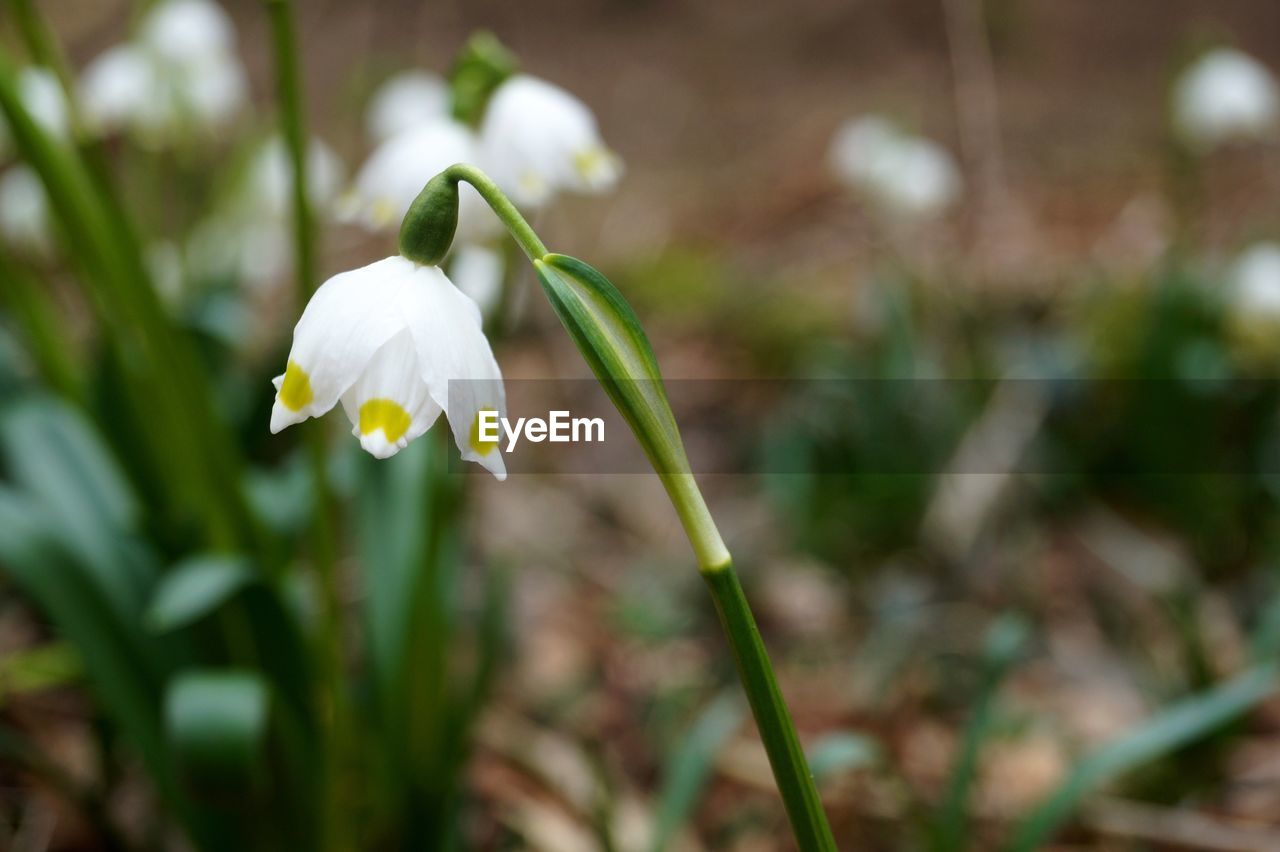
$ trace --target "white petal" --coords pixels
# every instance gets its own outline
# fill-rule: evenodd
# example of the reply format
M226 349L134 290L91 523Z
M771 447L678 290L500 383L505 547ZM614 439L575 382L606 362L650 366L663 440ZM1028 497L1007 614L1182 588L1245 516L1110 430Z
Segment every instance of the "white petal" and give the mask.
M1280 94L1274 76L1253 58L1237 50L1221 48L1209 52L1194 63L1177 79L1173 95L1174 120L1178 129L1188 141L1205 148L1228 141L1258 138L1275 129L1280 112Z
M357 381L342 397L343 407L363 448L378 459L390 457L426 431L439 416L441 409L432 399L422 378L417 352L411 333L405 328L379 349Z
M272 416L271 430L277 432L289 425L327 412L356 381L379 349L407 325L402 291L413 286L414 264L396 256L330 278L314 293L295 329L289 362L305 375L307 391L284 401L278 392ZM276 379L279 392L289 372Z
M79 86L79 98L86 121L95 132L104 133L117 131L135 124L147 112L149 101L158 95L154 66L140 50L130 45L119 45L106 51L91 62L84 71Z
M505 479L506 471L500 447L496 445L479 446L475 434L480 410L492 410L502 417L506 414L505 395L500 370L483 331L478 307L436 267L419 267L414 274L414 286L402 290L424 380L432 398L444 410L463 459L480 463L500 480Z
M373 95L366 113L366 128L369 136L375 143L381 143L417 125L448 116L449 92L446 83L437 75L424 71L414 70L395 75L380 85Z
M410 205L431 178L455 163L476 163L476 140L470 129L451 119L444 118L415 126L395 136L376 149L355 177L352 200L355 218L371 230L393 230L398 228ZM471 186L463 185L460 190L459 221L455 241L470 242L497 234L499 222Z
M247 174L242 196L239 200L245 216L273 220L285 220L291 215L293 200L293 166L284 141L278 134L270 138L257 152ZM337 196L343 177L343 165L335 152L319 138L311 138L307 152L307 176L311 200L315 207L322 210L329 208Z
M505 265L502 253L489 247L474 245L463 245L455 251L450 262L448 276L459 289L479 306L483 316L490 317L498 305L502 292Z
M33 170L24 165L17 165L7 171L0 179L0 231L11 245L41 252L47 252L52 246L47 198L43 185Z
M235 45L235 31L231 20L219 5L211 0L165 0L152 8L141 22L139 34L141 43L148 49L170 62L178 64L200 61L211 56L229 53Z
M1241 316L1272 321L1280 317L1280 244L1269 242L1261 242L1250 247L1239 256L1232 271L1233 307Z
M595 192L609 189L621 174L621 163L601 141L594 116L586 105L563 89L529 75L515 75L498 87L487 106L481 129L481 165L517 204L533 207L546 203L559 191Z
M839 179L862 194L888 214L908 218L935 216L956 200L961 190L960 174L949 152L931 140L902 132L883 118L871 116L847 122L834 135L828 154L831 167Z
M181 84L178 94L180 110L189 117L199 130L206 131L219 129L229 123L247 101L248 89L247 75L237 59L229 55L215 55L194 63L180 76Z
M20 73L18 79L18 90L24 106L34 120L42 129L58 138L66 138L69 134L69 125L67 103L63 89L56 76L49 70L37 67L26 67Z

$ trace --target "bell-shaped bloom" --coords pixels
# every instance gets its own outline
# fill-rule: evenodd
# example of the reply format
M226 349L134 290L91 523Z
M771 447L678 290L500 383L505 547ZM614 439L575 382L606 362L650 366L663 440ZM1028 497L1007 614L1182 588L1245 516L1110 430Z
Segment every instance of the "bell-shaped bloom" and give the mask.
M563 89L529 75L515 75L504 82L495 90L486 108L481 127L481 166L517 205L533 209L546 204L560 192L599 193L614 187L622 172L621 160L603 144L595 118L587 106Z
M417 125L448 116L450 95L447 84L438 76L426 71L412 70L393 76L378 87L374 93L366 112L366 129L371 141L381 143Z
M160 105L156 100L159 93L155 72L149 59L141 49L131 44L121 44L107 50L92 61L84 70L79 83L79 99L86 124L94 133L103 134L114 132L133 126L143 128L159 124L160 120L156 113Z
M500 371L481 326L481 315L475 303L456 288L438 267L415 264L403 257L394 256L330 278L314 294L297 325L285 372L274 380L277 391L271 418L272 433L311 417L323 415L340 401L363 448L377 458L390 457L426 431L444 412L463 458L481 464L501 480L507 475L498 442L485 439L490 436L481 415L505 416L505 398Z
M140 23L138 41L145 49L172 65L197 65L211 58L231 55L235 46L235 31L232 22L220 5L212 0L165 0L153 6Z
M42 184L33 170L25 165L16 165L0 176L0 233L11 247L44 255L52 249L52 241L48 199Z
M940 213L955 201L962 189L959 173L949 152L930 140L901 132L893 124L879 117L871 116L846 122L835 134L829 150L830 164L837 177L890 215L908 219L924 218Z
M356 175L352 189L341 204L340 215L374 231L398 228L403 217L428 180L455 163L475 163L477 159L476 140L469 128L449 118L441 118L434 121L418 124L388 140L375 150ZM460 188L459 218L455 242L466 243L481 240L496 234L500 224L475 190L467 184Z
M1232 311L1239 316L1255 321L1260 320L1270 324L1280 321L1280 244L1272 242L1262 242L1249 247L1237 259L1230 275Z
M1280 96L1274 76L1256 60L1236 49L1221 48L1208 52L1185 70L1175 83L1173 94L1174 126L1186 141L1203 150L1228 142L1252 140L1262 138L1275 131L1280 117Z

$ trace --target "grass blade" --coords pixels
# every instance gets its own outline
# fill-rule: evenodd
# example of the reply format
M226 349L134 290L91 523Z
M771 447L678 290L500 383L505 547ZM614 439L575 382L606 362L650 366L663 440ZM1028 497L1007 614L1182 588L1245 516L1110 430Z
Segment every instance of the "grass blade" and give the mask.
M690 817L709 779L716 756L732 734L741 727L745 714L741 701L735 693L724 693L717 697L703 710L684 737L672 751L665 768L651 848L652 852L661 852L667 848L680 828Z
M1183 700L1163 711L1133 732L1103 747L1082 761L1060 786L1021 823L1007 849L1011 852L1028 852L1041 847L1069 817L1087 795L1109 780L1127 771L1159 758L1200 739L1229 723L1277 692L1277 671L1273 665L1263 665L1246 671L1206 692Z

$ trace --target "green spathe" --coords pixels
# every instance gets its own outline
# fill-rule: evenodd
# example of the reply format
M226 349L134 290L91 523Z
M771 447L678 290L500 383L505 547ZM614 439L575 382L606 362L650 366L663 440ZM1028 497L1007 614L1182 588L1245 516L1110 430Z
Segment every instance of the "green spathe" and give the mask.
M399 247L401 255L417 264L438 266L444 259L453 241L458 222L458 181L447 172L443 172L429 181L411 205L403 220L399 236Z

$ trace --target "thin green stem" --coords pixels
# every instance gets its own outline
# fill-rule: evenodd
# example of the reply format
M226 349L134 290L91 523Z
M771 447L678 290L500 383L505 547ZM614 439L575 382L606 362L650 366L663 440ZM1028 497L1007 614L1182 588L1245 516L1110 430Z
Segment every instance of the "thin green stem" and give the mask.
M72 352L71 342L46 289L40 286L25 269L21 269L4 252L0 252L0 303L10 308L18 319L28 341L35 361L46 381L64 395L78 403L84 403L84 392Z
M641 426L631 422L664 485L697 556L700 571L709 588L737 666L798 845L802 852L833 852L836 848L817 789L762 639L724 543L681 450L681 462L673 467L662 463L645 442ZM470 183L491 207L536 267L546 265L548 250L518 210L489 177L473 166L458 164L443 172L448 181ZM593 363L598 377L609 371ZM571 322L561 315L568 329Z
M455 182L466 182L475 188L502 222L531 261L542 259L548 254L548 250L524 217L515 206L489 177L476 167L464 164L456 164L445 170L445 175Z
M798 846L802 852L835 852L836 846L814 781L788 709L777 682L769 656L734 567L691 475L684 475L689 482L687 496L671 495L699 559L700 571L711 593L723 629L730 646ZM692 495L696 495L696 506L681 506ZM716 562L704 561L704 555L721 554ZM698 520L692 527L687 517Z
M307 430L306 441L316 494L316 506L312 526L312 541L323 601L324 619L321 636L323 669L326 673L330 764L328 771L324 812L330 816L329 830L324 833L330 848L342 848L344 840L340 815L344 812L339 768L345 759L346 712L343 679L342 611L336 573L336 545L332 531L336 505L327 469L327 444L322 426L318 421ZM317 285L315 219L309 196L306 127L295 20L291 0L265 0L270 21L283 135L293 170L292 198L297 292L300 309L304 308Z
M74 81L64 55L47 22L38 11L33 0L10 0L10 5L28 51L33 61L51 71L56 77L65 96L73 127L78 132L82 125L79 119L78 101L75 96Z
M291 0L266 0L271 22L282 130L294 173L292 196L299 307L304 308L316 286L315 223L308 193L305 117L299 66L296 29Z

